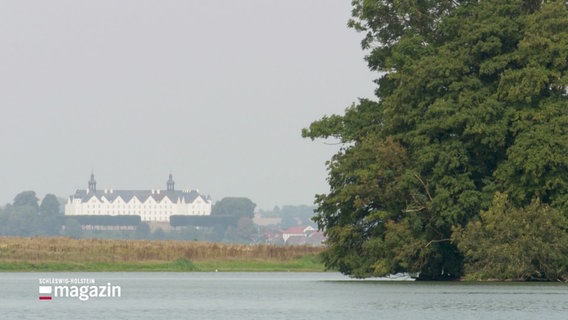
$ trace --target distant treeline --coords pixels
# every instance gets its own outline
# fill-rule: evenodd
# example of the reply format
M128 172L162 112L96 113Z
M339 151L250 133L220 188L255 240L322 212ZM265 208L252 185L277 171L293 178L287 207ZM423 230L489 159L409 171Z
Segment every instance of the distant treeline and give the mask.
M213 216L215 215L207 216L200 216L178 215L171 215L170 218L170 225L174 227L189 226L209 227L222 226L236 226L238 221L238 217L225 215Z
M259 212L263 217L272 218L282 218L280 225L284 228L292 227L299 225L310 225L315 227L315 223L311 219L314 215L315 206L299 205L285 205L281 207L276 206L271 210L260 210Z
M74 219L78 221L82 225L88 225L111 226L136 226L140 225L141 221L141 217L138 215L119 215L115 216L107 215L74 215L72 216L66 216L62 218L67 219Z
M115 226L137 226L142 223L140 215L75 215L71 216L60 216L62 222L68 219L73 219L78 221L82 225ZM238 219L234 216L202 216L180 215L172 215L170 218L170 225L174 227L191 226L201 227L230 226L236 226Z
M56 196L49 194L44 197L40 204L35 192L31 191L25 191L20 193L15 197L13 202L0 209L0 235L19 236L27 237L34 236L43 236L60 235L62 227L63 219L62 221L63 214L60 210L60 206L59 201Z
M40 202L34 191L25 191L18 194L14 199L13 203L0 207L0 236L32 237L45 236L62 236L74 238L88 238L113 239L194 240L212 242L243 243L277 243L270 235L275 227L258 226L253 222L254 212L256 206L249 198L230 197L224 198L213 205L211 215L205 216L174 215L170 217L169 226L142 221L140 215L121 215L117 216L105 215L64 215L62 208L64 201L51 194L46 195ZM313 214L313 207L307 206L284 206L281 208L277 207L272 211L260 211L263 216L281 217L283 221L275 228L287 228L292 226L314 224L309 220Z

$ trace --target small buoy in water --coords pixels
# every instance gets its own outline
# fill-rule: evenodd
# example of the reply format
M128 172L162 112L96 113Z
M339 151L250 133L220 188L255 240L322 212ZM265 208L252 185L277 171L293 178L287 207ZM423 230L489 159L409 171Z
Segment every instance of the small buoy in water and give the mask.
M215 272L218 272L218 269L215 269Z

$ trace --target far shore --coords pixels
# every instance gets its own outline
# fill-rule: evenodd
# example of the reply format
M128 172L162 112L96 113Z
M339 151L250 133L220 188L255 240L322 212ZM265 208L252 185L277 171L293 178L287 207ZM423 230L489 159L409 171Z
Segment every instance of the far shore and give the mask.
M140 271L149 272L153 271L160 272L283 272L320 272L326 270L318 257L323 247L305 246L281 246L264 244L254 245L187 241L159 240L77 239L58 237L36 237L30 238L0 237L0 272L136 272Z

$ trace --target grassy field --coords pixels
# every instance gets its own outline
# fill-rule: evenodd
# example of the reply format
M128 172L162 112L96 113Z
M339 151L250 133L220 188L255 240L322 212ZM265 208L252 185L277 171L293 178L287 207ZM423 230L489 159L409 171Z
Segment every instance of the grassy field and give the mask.
M67 238L32 238L0 237L0 271L325 271L319 259L319 253L324 249L320 247L302 246L247 245L185 241L73 239Z

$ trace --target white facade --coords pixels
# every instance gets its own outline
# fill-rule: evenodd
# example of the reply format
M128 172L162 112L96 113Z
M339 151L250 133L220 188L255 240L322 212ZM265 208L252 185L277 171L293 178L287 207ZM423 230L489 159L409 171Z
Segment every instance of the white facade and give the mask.
M201 195L197 190L186 190L182 191L174 190L174 183L171 174L165 190L115 190L111 189L99 190L96 189L96 183L92 174L89 183L89 188L86 190L77 190L75 194L70 196L65 206L65 215L140 215L142 221L148 221L169 222L170 215L210 215L212 204L210 197Z

